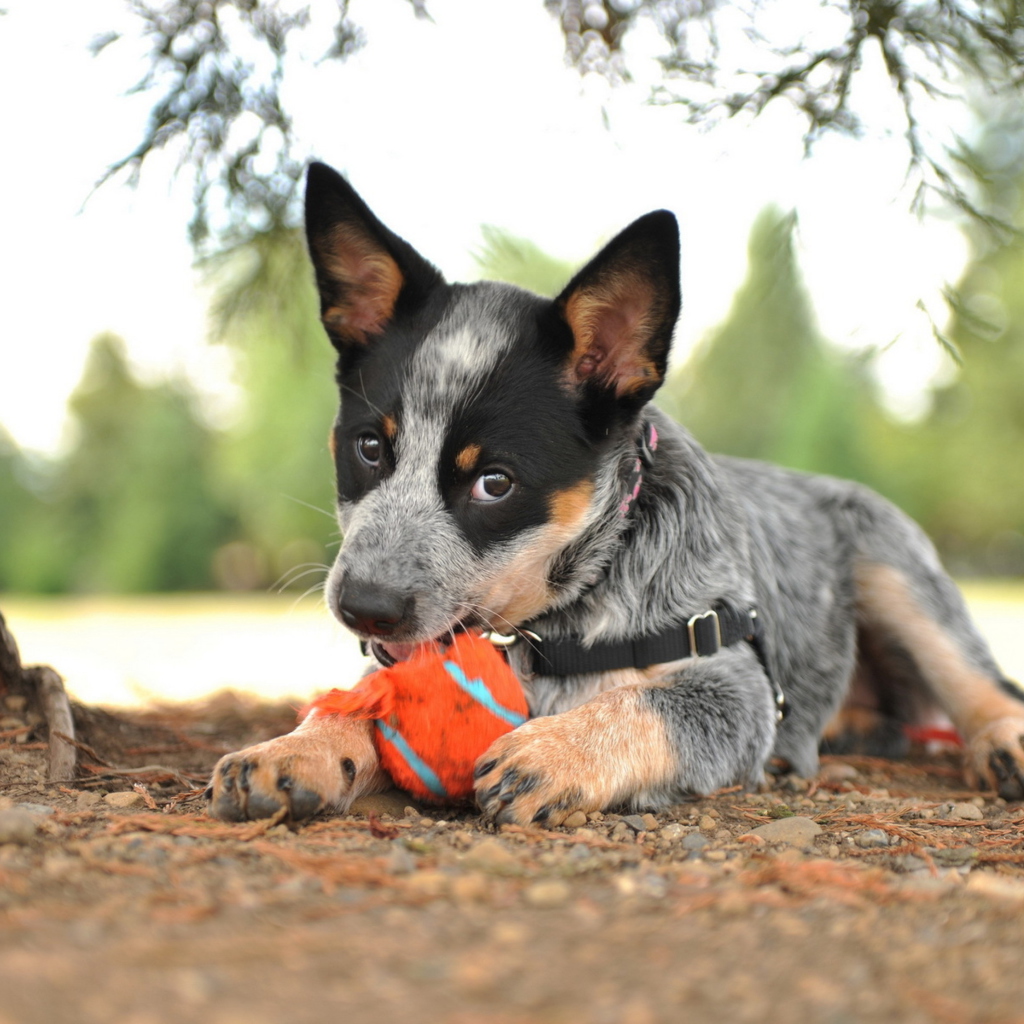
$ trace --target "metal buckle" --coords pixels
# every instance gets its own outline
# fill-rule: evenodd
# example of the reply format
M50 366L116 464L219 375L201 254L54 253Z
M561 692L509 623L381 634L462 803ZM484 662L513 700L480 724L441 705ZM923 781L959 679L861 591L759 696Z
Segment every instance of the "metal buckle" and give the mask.
M708 656L716 653L721 649L722 643L721 624L717 611L713 609L702 613L694 615L688 620L687 625L690 649L690 655L694 657ZM700 652L697 648L696 623L709 618L713 618L715 627L715 649L707 652Z
M494 630L483 632L482 637L498 648L507 649L521 641L524 637L528 637L536 642L540 642L540 637L531 631L527 630L523 630L510 634L501 634Z

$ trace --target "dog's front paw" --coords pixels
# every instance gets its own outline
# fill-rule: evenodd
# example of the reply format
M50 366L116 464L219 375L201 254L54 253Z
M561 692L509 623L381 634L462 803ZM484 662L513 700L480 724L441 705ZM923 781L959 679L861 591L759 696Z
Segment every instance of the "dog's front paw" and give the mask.
M600 809L604 801L599 773L595 771L585 750L570 739L571 724L564 721L567 714L532 720L496 740L477 763L475 774L476 799L484 815L500 823L558 825L575 810L591 811Z
M557 715L533 719L496 740L476 764L476 799L483 813L499 823L558 825L575 811L590 812L625 803L635 805L651 803L651 795L663 792L676 776L679 767L663 721L648 705L640 688L622 687L599 695L575 709Z
M995 790L1003 798L1009 800L1024 800L1024 714L996 719L969 735L966 747L966 773L970 782L977 787Z
M225 756L216 765L206 794L211 814L227 822L267 818L280 814L288 821L302 821L323 809L344 809L357 795L380 788L384 780L372 739L371 723L337 716L310 717L293 732Z

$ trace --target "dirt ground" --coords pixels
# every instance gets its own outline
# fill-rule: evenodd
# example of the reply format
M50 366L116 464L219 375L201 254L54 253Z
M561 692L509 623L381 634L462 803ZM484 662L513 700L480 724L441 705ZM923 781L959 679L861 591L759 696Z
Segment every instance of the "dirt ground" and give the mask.
M0 1024L171 1024L251 1024L380 1021L467 1024L656 1024L663 1022L964 1022L1024 1024L1024 807L963 790L954 755L920 755L907 762L828 758L818 779L783 778L764 793L725 792L652 815L598 815L580 825L549 830L489 829L469 810L419 808L398 792L362 802L358 813L315 820L296 831L265 823L226 825L206 818L198 788L219 753L290 728L293 709L224 697L201 709L116 716L77 707L81 778L71 785L45 784L45 746L18 704L4 708L0 726Z

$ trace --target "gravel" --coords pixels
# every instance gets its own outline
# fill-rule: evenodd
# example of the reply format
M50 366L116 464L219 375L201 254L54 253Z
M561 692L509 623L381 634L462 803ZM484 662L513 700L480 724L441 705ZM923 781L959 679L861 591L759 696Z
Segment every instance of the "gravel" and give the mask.
M45 784L45 752L10 745L0 756L1 823L21 816L27 840L0 842L0 1021L26 1024L170 1024L197 1019L216 1024L327 1024L494 1022L505 1024L644 1024L807 1021L1010 1022L1023 1006L1024 806L984 797L980 808L947 758L894 763L865 758L827 761L818 780L775 780L765 792L726 791L651 812L590 814L556 829L494 827L464 808L418 808L403 794L384 794L342 817L321 817L298 829L213 822L175 783L142 782L151 800L123 809L95 795L93 778L61 788ZM216 755L206 731L202 746L159 761L201 776ZM84 739L112 764L146 765L115 749ZM16 801L51 807L51 814L29 814ZM157 742L134 736L125 747L144 748ZM981 816L952 816L962 804ZM253 740L267 736L254 720ZM878 833L878 846L857 840Z

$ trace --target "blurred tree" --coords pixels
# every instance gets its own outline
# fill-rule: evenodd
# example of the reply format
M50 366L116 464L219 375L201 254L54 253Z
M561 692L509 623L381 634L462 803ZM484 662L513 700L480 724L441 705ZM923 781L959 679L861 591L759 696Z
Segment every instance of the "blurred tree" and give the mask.
M931 190L980 220L990 216L971 199L968 146L934 138L922 128L921 109L935 98L961 103L967 85L1019 95L1024 83L1024 7L1019 0L829 0L811 2L794 18L793 0L752 0L739 4L716 0L544 0L565 35L567 58L583 72L598 71L614 81L628 76L625 41L634 27L653 24L664 41L662 102L682 104L690 121L706 124L742 113L757 116L778 98L793 102L806 118L808 144L826 131L857 134L864 128L854 104L855 82L867 74L868 54L878 53L904 116L910 168L918 180L918 202ZM151 45L149 71L135 89L157 95L140 145L110 167L104 180L127 168L134 180L150 154L174 142L193 179L196 206L191 235L198 244L208 239L213 205L220 217L214 242L231 244L258 231L294 222L296 191L304 162L283 97L289 47L299 32L328 60L343 60L363 46L363 35L349 15L349 0L311 4L294 0L130 0ZM403 0L416 17L428 18L426 0ZM93 43L97 53L119 38L108 32Z
M507 231L490 225L484 225L481 230L484 242L474 256L480 276L485 279L502 281L520 286L543 296L553 297L560 292L577 268L574 264L552 257L531 241L518 237Z
M333 370L334 355L324 335L303 236L299 230L281 227L256 235L206 263L214 295L211 314L213 340L231 346L243 395L237 419L218 442L218 463L225 495L239 518L242 541L252 546L247 558L240 548L225 568L234 578L220 581L235 586L266 585L306 565L314 576L326 560L324 539L335 530L332 464L327 442L338 399Z
M773 461L794 468L862 479L869 475L858 422L874 404L866 358L843 354L829 346L818 330L809 298L804 287L793 248L795 215L770 207L761 212L750 233L748 271L725 321L711 332L684 366L672 373L656 401L694 433L711 451Z
M7 431L0 427L0 589L30 592L50 592L62 590L66 577L65 555L66 547L65 538L48 504L41 495L46 483L43 467L33 463L17 446Z
M935 391L930 412L920 423L890 427L884 443L878 445L879 471L884 475L886 488L937 538L957 570L1007 575L1024 573L1024 251L1024 234L998 243L981 232L974 232L975 256L957 287L948 340L963 356L951 379ZM1007 116L994 118L977 151L991 203L1006 220L1024 228L1024 116L1012 109Z
M133 377L126 362L123 341L107 333L94 339L81 382L68 403L77 435L71 450L62 460L54 481L53 498L62 515L68 590L135 591L200 588L210 585L212 555L229 534L231 520L211 483L212 435L197 416L193 396L181 381L142 387Z

